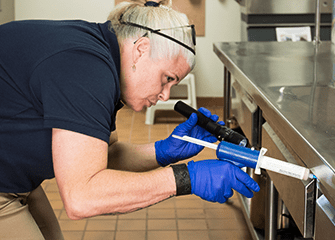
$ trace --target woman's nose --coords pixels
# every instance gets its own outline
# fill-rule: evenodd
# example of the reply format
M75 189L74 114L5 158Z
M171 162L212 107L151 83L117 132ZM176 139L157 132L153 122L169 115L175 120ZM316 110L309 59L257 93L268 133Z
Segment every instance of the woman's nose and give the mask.
M161 93L158 96L159 100L163 101L167 101L169 99L170 95L170 91L172 86L168 84L166 84L163 89Z

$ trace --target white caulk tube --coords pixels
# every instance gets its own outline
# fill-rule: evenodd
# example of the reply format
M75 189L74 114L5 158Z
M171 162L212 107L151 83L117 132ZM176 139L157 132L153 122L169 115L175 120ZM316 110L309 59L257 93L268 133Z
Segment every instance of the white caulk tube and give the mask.
M181 136L171 135L175 138L193 143L214 149L218 158L223 160L225 159L233 161L239 163L243 164L248 167L255 169L255 174L260 174L260 170L261 168L292 177L304 180L306 180L311 177L310 170L304 167L283 161L275 159L270 157L264 156L267 150L263 148L259 151L250 149L242 146L223 141L220 142L219 145L214 144L187 136L179 137Z

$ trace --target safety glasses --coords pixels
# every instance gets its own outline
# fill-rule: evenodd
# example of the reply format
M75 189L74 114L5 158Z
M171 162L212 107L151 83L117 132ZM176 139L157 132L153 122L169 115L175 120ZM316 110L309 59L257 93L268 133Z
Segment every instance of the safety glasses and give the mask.
M193 24L191 25L180 26L171 28L154 29L134 23L130 22L126 22L122 20L123 15L122 13L118 21L122 24L140 28L146 30L164 37L184 47L190 51L195 55L195 50L189 46L182 42L172 37L161 32L160 31L164 30L168 30L172 29L181 28L190 27L192 32L192 40L194 47L196 44L196 36L195 27ZM144 37L146 35L145 33Z

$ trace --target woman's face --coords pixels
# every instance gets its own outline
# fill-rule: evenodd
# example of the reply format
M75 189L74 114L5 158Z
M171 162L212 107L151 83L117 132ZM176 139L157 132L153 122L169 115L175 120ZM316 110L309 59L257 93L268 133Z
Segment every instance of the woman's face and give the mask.
M170 90L172 86L177 84L190 72L190 68L184 57L180 56L171 60L152 60L148 53L142 55L136 63L136 70L134 71L128 67L128 74L125 74L121 83L121 98L124 103L135 111L141 111L144 106L149 107L156 104L158 100L167 101L170 96Z

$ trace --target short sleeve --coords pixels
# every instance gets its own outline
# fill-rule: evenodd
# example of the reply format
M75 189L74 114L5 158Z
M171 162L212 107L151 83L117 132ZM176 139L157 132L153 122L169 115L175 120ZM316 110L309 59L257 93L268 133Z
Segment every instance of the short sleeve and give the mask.
M38 65L35 70L31 81L32 97L36 109L43 115L45 128L57 128L69 130L81 133L104 140L108 143L110 134L115 128L115 116L120 94L117 72L115 66L111 60L97 54L88 51L76 50L59 53L49 58Z

